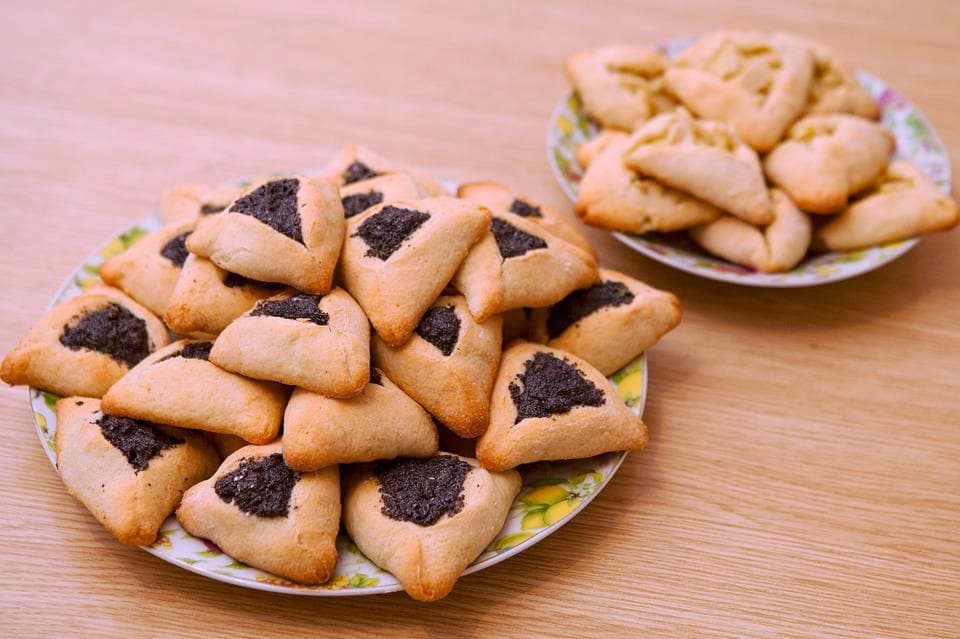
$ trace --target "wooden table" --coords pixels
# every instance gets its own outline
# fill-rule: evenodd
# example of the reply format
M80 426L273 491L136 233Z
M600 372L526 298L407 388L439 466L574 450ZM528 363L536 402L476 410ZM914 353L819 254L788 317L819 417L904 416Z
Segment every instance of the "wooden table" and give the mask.
M931 237L894 264L852 281L806 290L759 290L713 283L661 267L591 229L603 262L677 293L685 306L683 325L649 353L652 372L646 418L653 434L648 451L632 456L602 495L564 529L523 554L463 580L446 600L427 606L396 595L333 599L272 595L209 581L115 542L64 490L37 442L23 388L0 390L4 437L0 453L0 631L4 636L267 635L327 634L633 636L959 636L960 627L960 233ZM478 3L261 3L232 1L200 3L5 2L0 14L0 189L5 203L0 219L0 350L6 352L42 312L65 275L97 244L152 208L162 187L186 181L210 182L320 164L342 143L358 142L447 178L495 178L569 211L544 161L545 120L565 87L559 65L568 52L602 43L654 41L728 25L785 28L822 40L910 95L936 125L960 167L959 2L709 2L631 3L523 2L487 8Z

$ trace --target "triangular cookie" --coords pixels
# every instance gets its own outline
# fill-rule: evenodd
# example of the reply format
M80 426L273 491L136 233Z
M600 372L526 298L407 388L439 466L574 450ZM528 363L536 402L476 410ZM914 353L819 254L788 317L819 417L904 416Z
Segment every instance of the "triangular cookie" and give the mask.
M153 351L167 344L169 339L166 327L148 310L115 289L100 286L92 288L85 294L61 302L48 311L6 356L0 368L0 379L11 385L29 385L63 395L77 395L89 397L101 397L113 383Z
M104 410L114 414L187 428L236 435L250 442L262 444L274 440L279 431L289 390L278 384L250 379L224 370L207 360L213 345L210 341L195 341L179 340L146 358L110 388L103 399Z
M321 296L288 291L259 302L254 308L234 321L216 338L209 360L225 369L252 378L274 381L334 397L350 397L361 392L369 380L369 324L361 309L346 291L336 288L327 295Z
M348 144L340 148L334 157L322 171L322 175L332 178L343 188L371 180L378 177L395 174L405 174L415 180L425 195L417 197L432 197L448 195L447 191L432 178L419 172L400 167L367 148L359 145ZM400 199L409 199L408 196Z
M162 219L167 223L193 222L224 211L227 207L239 194L239 189L226 187L217 187L202 185L182 185L166 191L161 194L160 211Z
M281 284L259 282L223 270L205 258L190 254L187 258L169 300L163 318L171 330L184 335L209 336L218 334L232 321L250 309L259 301L276 294L286 287Z
M648 437L646 425L624 403L606 377L584 360L559 350L526 342L516 342L504 352L492 395L490 426L477 442L477 457L484 468L500 471L536 461L584 458L616 450L639 450L645 447Z
M118 288L157 315L162 316L165 311L188 255L184 240L193 232L193 222L170 224L141 239L130 248L106 261L100 268L100 276L106 284Z
M809 217L798 209L788 196L776 189L771 189L770 194L774 207L775 217L772 223L762 228L747 223L733 216L724 216L713 222L690 230L689 235L698 244L710 253L727 260L763 272L780 272L790 270L803 259L810 245L812 224Z
M808 116L794 124L789 131L786 139L766 156L764 165L768 178L782 188L802 210L814 213L834 213L844 206L849 196L869 186L884 172L895 145L895 137L879 123L846 114Z
M814 247L819 250L845 251L854 250L901 240L918 235L947 230L957 225L960 220L960 208L957 201L942 192L928 176L907 162L897 161L890 164L885 173L867 190L858 195L845 210L817 229L814 240Z
M177 513L180 524L193 535L211 540L234 559L299 583L310 585L324 583L332 575L337 559L335 543L339 527L341 507L338 466L329 466L317 472L300 473L289 468L283 461L280 441L266 446L247 446L230 455L211 478L196 485L185 494Z
M678 109L673 112L659 116L648 122L635 132L627 143L624 158L627 165L672 187L686 192L754 224L766 224L772 221L773 213L757 153L741 141L731 128L721 123L694 119L685 109Z
M681 313L679 301L673 294L658 290L621 273L608 269L600 269L600 283L575 291L552 307L533 310L533 340L580 357L608 376L616 372L678 325Z
M401 200L412 200L424 198L430 195L415 178L409 175L400 173L384 175L372 178L341 187L340 194L345 216L348 220L376 205Z
M100 411L100 400L82 397L65 397L56 404L57 422L56 437L57 467L69 493L84 505L104 527L122 543L140 545L153 543L162 524L178 505L185 490L214 473L220 461L211 444L199 433L107 414Z
M476 460L443 453L426 459L401 459L352 469L345 480L343 524L360 550L377 565L393 574L412 598L422 601L435 601L447 595L465 568L475 560L501 529L513 502L521 487L521 478L517 472L493 473L478 467Z
M567 79L580 96L585 112L605 126L630 131L658 113L673 108L675 102L664 90L663 74L667 67L668 61L664 55L653 49L635 46L610 46L582 52L569 57L565 63L564 68Z
M556 236L580 248L595 257L595 251L584 235L559 212L526 196L519 195L499 183L490 180L460 184L457 193L458 197L477 202L495 213L509 213L504 216L507 220L512 216L518 216L537 224Z
M597 276L596 263L592 255L555 236L542 227L523 218L500 213L494 215L487 231L469 253L452 280L452 285L466 297L471 313L480 321L499 313L516 308L546 306L560 300L571 291L594 282Z
M482 322L475 320L462 296L441 296L423 316L410 340L400 347L392 347L375 334L372 345L374 360L401 389L458 434L467 437L476 437L485 430L489 417L489 400L501 348L501 316L493 316Z
M858 80L856 71L853 66L837 57L833 51L819 43L806 42L811 48L814 60L814 73L805 114L847 113L874 120L880 116L880 107L870 93Z
M580 182L577 201L575 206L577 214L585 224L628 233L641 234L652 231L667 232L682 230L711 221L721 214L716 207L686 193L666 186L655 179L643 176L625 165L623 157L629 138L625 133L608 133L597 140L581 146L577 155L588 165Z
M259 281L284 283L310 293L323 294L329 291L342 243L345 225L338 191L335 183L330 179L296 176L291 178L276 178L257 184L231 204L224 212L204 221L187 240L187 247L192 252L209 259L225 270Z
M765 152L773 148L791 123L804 111L813 77L813 56L809 46L794 38L781 34L768 35L756 32L721 31L701 37L674 60L665 75L666 87L695 113L705 118L725 122L733 126L742 138L757 151Z
M429 414L389 379L382 371L372 368L369 383L361 394L348 399L335 399L296 388L284 413L283 455L288 465L297 470L315 470L329 465L391 459L399 456L422 457L436 454L438 447L437 430Z
M490 212L477 204L454 198L429 198L378 205L349 220L340 268L344 285L362 307L377 333L390 345L399 346L409 338L423 314L442 292L473 245L480 239L490 222Z

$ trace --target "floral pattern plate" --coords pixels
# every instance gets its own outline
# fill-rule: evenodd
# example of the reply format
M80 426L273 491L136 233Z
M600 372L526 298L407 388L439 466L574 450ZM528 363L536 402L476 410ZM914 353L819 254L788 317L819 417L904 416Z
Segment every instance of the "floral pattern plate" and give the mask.
M557 530L589 504L616 473L626 456L624 451L576 461L534 464L521 468L523 487L512 507L502 530L464 574L470 574L500 562L540 541ZM328 583L320 586L302 586L236 561L210 542L190 535L172 515L162 527L157 542L143 548L151 554L190 571L221 581L250 588L293 594L323 596L379 594L401 591L402 587L392 575L383 571L362 554L352 541L342 533L337 541L339 556L335 574ZM78 294L99 281L99 267L106 259L121 252L161 225L158 216L151 216L123 232L85 260L61 287L50 306ZM54 406L59 396L32 388L29 393L36 428L47 457L56 465L55 435L57 426ZM647 390L646 355L642 355L611 377L619 394L638 415L642 414Z
M647 234L643 236L614 232L614 237L631 248L655 260L681 270L710 279L748 286L787 288L812 286L843 280L877 269L909 251L919 240L915 238L857 251L810 254L792 270L782 273L760 273L709 255L682 234ZM920 111L901 94L876 77L859 71L860 80L882 107L882 123L896 136L896 157L913 163L933 179L941 189L949 193L951 175L949 157L940 138ZM569 198L575 202L583 170L574 156L578 146L596 135L600 129L584 112L578 95L573 91L557 105L550 119L547 134L548 159L554 175ZM659 47L667 56L673 57L682 51L693 41L690 37L671 41Z

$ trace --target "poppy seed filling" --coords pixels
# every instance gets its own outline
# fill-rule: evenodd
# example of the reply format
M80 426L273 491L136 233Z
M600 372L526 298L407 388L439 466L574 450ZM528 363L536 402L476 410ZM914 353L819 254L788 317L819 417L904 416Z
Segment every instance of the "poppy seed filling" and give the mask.
M576 290L550 309L547 325L549 338L554 339L580 320L605 307L614 307L629 304L634 300L634 295L624 283L616 281L608 280L599 284L583 289Z
M441 454L428 459L401 458L379 464L373 472L378 481L382 504L381 514L397 521L409 521L424 527L435 523L445 514L452 516L460 512L464 504L464 482L472 466L456 456Z
M134 366L150 353L150 343L145 321L117 303L109 303L104 307L86 314L73 326L65 325L59 340L61 344L72 350L89 349L107 354L113 359L130 367Z
M183 439L169 435L161 430L153 423L146 421L106 414L102 414L100 418L95 422L100 428L103 437L123 454L127 461L134 469L137 474L141 471L147 469L151 460L160 455L163 451L184 443Z
M176 236L167 242L162 248L160 252L161 256L169 260L175 267L182 268L188 254L185 244L186 239L193 231L186 231Z
M244 459L237 468L217 480L214 485L215 493L226 503L232 503L242 511L257 516L267 518L286 517L289 513L289 508L292 491L300 477L298 473L286 465L280 452L265 457L253 459Z
M346 196L341 199L344 210L345 218L349 219L378 204L383 201L383 193L371 190L365 193L359 193Z
M299 212L297 206L300 183L297 178L287 178L267 182L234 202L228 212L249 215L278 232L304 245Z
M532 359L527 360L524 365L524 369L509 386L510 395L517 409L514 425L527 418L548 416L567 413L576 406L602 406L605 402L604 393L573 364L566 360L544 352L537 352Z
M510 212L522 217L527 217L542 218L543 216L540 208L516 197L512 202L509 209Z
M208 341L188 343L180 350L170 354L158 361L157 363L178 357L208 361L210 352L214 343Z
M369 247L365 255L385 261L430 218L430 214L419 211L388 205L362 222L355 233L351 237L359 236Z
M432 307L425 313L415 329L418 335L441 351L444 356L450 356L457 343L461 326L461 321L454 309L454 305Z
M521 256L532 250L547 248L547 244L543 239L523 231L504 220L494 217L490 227L502 258L506 259Z
M323 296L300 293L284 299L262 301L251 311L250 316L265 316L296 320L303 319L315 324L323 326L329 324L329 315L318 307Z
M342 175L345 185L377 177L382 174L375 171L360 161L355 160L345 169Z
M251 286L255 286L270 289L278 289L283 287L283 284L264 282L251 279L245 277L234 273L227 272L223 282L224 286L231 288Z

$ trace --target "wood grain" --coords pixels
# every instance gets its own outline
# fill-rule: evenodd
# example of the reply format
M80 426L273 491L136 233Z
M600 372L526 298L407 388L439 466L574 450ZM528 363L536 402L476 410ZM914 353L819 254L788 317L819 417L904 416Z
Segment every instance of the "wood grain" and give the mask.
M855 280L806 290L758 290L713 283L670 270L632 253L602 232L590 231L604 263L679 294L684 306L684 323L650 353L649 450L631 457L603 495L561 531L517 557L463 580L448 599L428 607L398 595L336 599L308 599L250 591L200 578L112 540L62 488L36 440L24 389L0 389L4 436L0 454L1 617L4 636L286 636L303 635L716 636L955 637L960 635L960 356L960 233L932 237L891 265ZM449 3L435 2L135 3L6 1L0 12L0 184L5 204L0 219L0 351L7 351L41 313L64 276L96 245L152 207L161 188L185 181L211 182L321 164L339 144L353 140L447 178L497 179L569 211L546 165L543 147L546 119L564 88L559 62L573 49L613 42L651 42L728 25L789 29L823 41L908 94L935 124L960 166L959 2L943 1L750 1Z

